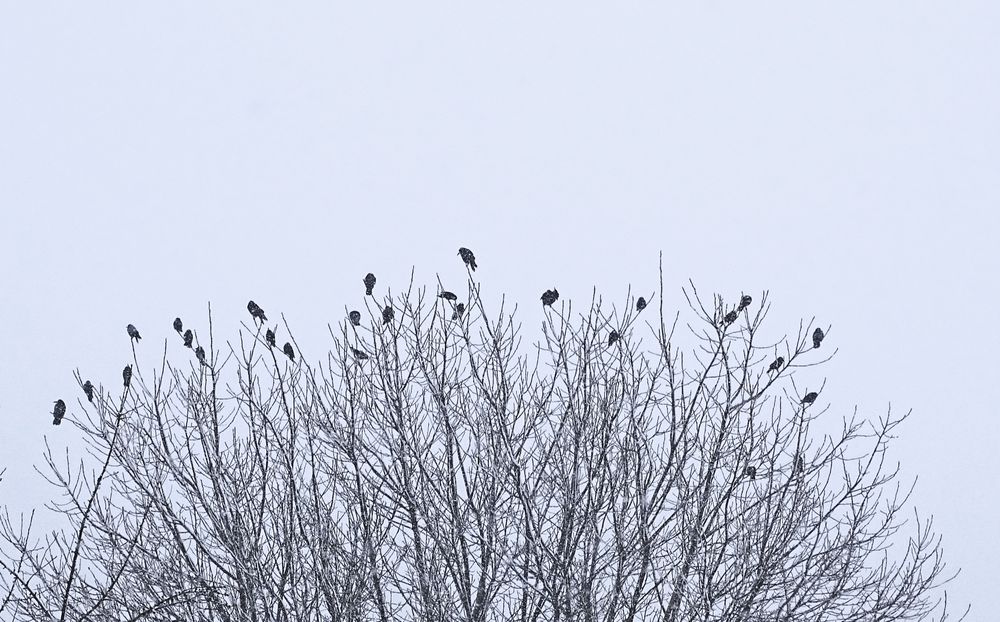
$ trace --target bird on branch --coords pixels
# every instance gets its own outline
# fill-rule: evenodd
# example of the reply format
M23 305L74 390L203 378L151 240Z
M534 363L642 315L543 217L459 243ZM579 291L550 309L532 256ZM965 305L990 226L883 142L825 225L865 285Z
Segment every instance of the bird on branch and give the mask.
M545 291L541 297L541 300L544 306L550 306L554 304L559 298L559 294L557 290L553 288L553 289Z
M393 319L394 315L394 311L391 305L386 305L382 312L383 324L389 324Z
M178 317L173 320L173 328L179 335L183 335L183 324L181 318Z
M373 289L376 283L376 276L372 273L368 273L364 278L363 282L366 288L366 295L372 295Z
M645 298L640 296L637 300L636 304L636 308L637 312L640 312L646 308L647 302Z
M472 271L475 271L477 267L476 259L473 253L469 248L461 247L458 252L462 259L465 265L471 268Z
M192 349L193 340L194 338L192 330L189 329L185 331L183 338L184 340L184 346Z
M814 348L819 348L825 336L824 332L820 328L816 328L812 336Z
M290 343L286 342L283 347L283 352L290 360L294 362L295 358L295 353L293 347Z
M62 420L65 415L66 411L66 407L65 402L61 399L59 399L54 402L54 409L52 413L53 417L53 425L60 425Z
M94 387L91 381L87 380L83 385L83 389L87 397L89 402L93 402L94 391Z
M360 312L356 310L352 310L349 314L349 319L352 325L356 326L360 326L361 322L361 316Z
M247 308L251 315L255 320L260 320L263 324L263 322L267 321L264 311L252 300L247 303Z
M132 365L126 365L122 373L124 385L125 388L129 388L132 376Z
M267 329L265 336L265 341L267 345L271 348L275 347L275 341L276 337L275 332L271 329Z
M127 328L127 333L131 340L137 341L142 339L138 331L134 325L128 323Z
M768 369L768 373L775 371L779 371L784 364L784 358L779 356L771 363Z

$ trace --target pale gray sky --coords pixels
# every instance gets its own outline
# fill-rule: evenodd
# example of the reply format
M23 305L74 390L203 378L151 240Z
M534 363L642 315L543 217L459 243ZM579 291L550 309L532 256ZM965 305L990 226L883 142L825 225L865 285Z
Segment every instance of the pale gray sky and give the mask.
M475 249L484 286L520 301L527 341L540 337L538 295L549 286L583 303L594 288L621 301L629 284L647 291L655 287L658 250L665 250L668 308L684 308L679 289L690 276L704 292L772 291L772 330L795 329L798 318L816 316L841 352L825 369L831 415L915 410L894 447L905 481L920 476L914 502L943 535L948 563L964 572L950 588L953 599L974 604L974 620L1000 609L997 595L999 426L995 411L1000 201L1000 3L954 2L797 2L615 3L547 2L459 3L165 3L0 4L0 316L5 346L0 372L0 465L9 467L0 500L23 509L49 493L30 465L40 462L44 436L63 443L74 427L53 428L48 413L58 396L78 411L72 369L116 387L130 352L124 325L140 327L145 370L156 364L176 314L201 327L211 300L219 339L234 338L250 297L272 314L285 313L313 358L330 347L325 330L361 292L360 278L371 269L384 284L403 288L414 265L419 284L463 277L457 246Z

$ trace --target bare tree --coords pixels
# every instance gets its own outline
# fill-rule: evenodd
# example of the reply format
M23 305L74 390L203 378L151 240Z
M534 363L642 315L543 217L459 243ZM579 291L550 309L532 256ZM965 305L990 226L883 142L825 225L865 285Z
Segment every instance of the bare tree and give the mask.
M692 319L678 335L679 316L666 316L661 278L658 316L641 315L647 301L610 310L596 295L579 316L566 299L544 308L543 339L532 348L523 348L514 308L489 311L470 269L463 313L454 313L459 300L412 288L398 297L363 297L369 315L331 325L332 349L315 365L293 336L294 361L274 349L262 323L251 317L237 343L218 349L211 339L211 310L203 364L181 347L165 347L158 368L146 371L137 357L131 384L120 391L99 387L92 404L81 399L67 418L87 442L92 458L74 469L47 453L47 478L60 492L65 528L36 539L29 519L0 521L3 616L9 620L423 621L800 621L946 620L948 616L940 539L920 516L906 517L909 488L897 484L898 468L885 465L887 442L906 415L867 421L851 415L835 436L817 434L813 423L827 411L815 367L824 362L812 346L813 322L799 324L795 337L766 340L767 294L704 301L692 285L684 291Z

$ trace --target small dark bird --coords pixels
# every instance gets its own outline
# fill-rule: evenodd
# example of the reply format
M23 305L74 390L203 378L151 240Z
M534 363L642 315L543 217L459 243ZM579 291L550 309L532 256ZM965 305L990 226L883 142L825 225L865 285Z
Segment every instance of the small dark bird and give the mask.
M736 321L738 317L737 311L729 311L724 317L724 321L726 324L730 324Z
M133 324L128 324L127 329L127 333L130 338L137 341L141 340L141 336Z
M458 303L455 308L453 312L452 319L456 320L460 319L463 315L465 310L465 303Z
M620 335L617 331L613 330L609 334L607 346L609 347L619 340Z
M797 454L795 458L794 467L795 471L798 473L804 472L804 460L802 456Z
M636 308L637 312L640 312L647 307L647 300L643 297L638 297L636 304Z
M275 347L275 332L271 329L267 329L265 336L265 340L267 345L272 348Z
M462 259L464 263L472 269L472 271L475 271L477 267L476 259L473 253L469 248L461 247L458 252Z
M195 351L196 357L202 365L206 365L206 355L204 349L200 346L196 346Z
M823 331L819 328L816 328L813 334L813 340L814 348L819 348L825 336Z
M360 326L361 322L361 315L359 311L354 310L349 313L349 319L351 323L355 326Z
M90 380L88 380L83 384L83 389L87 397L89 402L93 402L94 387Z
M784 358L779 356L771 363L767 371L770 372L775 371L779 371L784 364Z
M52 413L53 417L53 425L60 425L62 420L65 415L66 411L66 407L65 402L61 399L59 399L54 402L54 409Z
M366 288L366 295L372 295L373 289L376 283L376 276L372 273L368 273L364 278L363 282Z
M173 327L176 332L180 335L182 335L183 329L183 323L180 317L174 319L173 323Z
M351 350L355 357L360 360L368 359L369 355L363 351L352 347Z
M283 352L290 360L295 361L295 353L293 348L290 343L286 342L283 347Z
M752 297L748 295L743 295L738 306L737 311L740 312L749 307L752 302Z
M391 305L387 305L382 312L383 324L389 324L393 319L394 315L394 311Z
M457 296L453 293L449 291L443 291L437 296L449 301L453 301L457 300Z
M805 405L811 404L815 401L818 396L818 392L808 392L803 398L801 403Z
M541 300L544 306L550 306L554 304L559 298L559 293L555 288L550 290L546 290L541 297Z
M753 480L756 476L756 467L749 465L745 467L744 475Z
M184 346L190 348L192 347L193 341L194 336L192 330L189 329L185 331L183 336L184 342Z
M263 322L267 321L264 311L252 300L248 302L247 308L250 313L255 320L259 320Z
M122 373L125 388L129 388L132 376L132 365L126 365Z

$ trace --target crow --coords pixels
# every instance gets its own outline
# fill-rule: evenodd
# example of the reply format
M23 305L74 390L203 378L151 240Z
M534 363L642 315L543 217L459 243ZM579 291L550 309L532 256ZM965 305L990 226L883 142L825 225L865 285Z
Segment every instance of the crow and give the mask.
M137 341L142 339L137 329L132 324L128 324L127 329L127 333L130 338Z
M283 352L290 360L295 361L295 356L294 349L290 343L286 342L283 347Z
M636 304L636 308L637 312L640 312L647 307L647 300L643 297L638 297Z
M752 302L752 297L748 295L743 295L738 306L737 311L742 311L746 308L749 307Z
M275 347L275 333L272 329L268 329L265 334L265 340L267 345L271 348Z
M463 315L465 310L465 303L458 303L455 308L453 312L452 319L456 320L460 319Z
M193 338L194 338L192 330L187 329L184 334L183 338L185 347L191 348L193 343Z
M779 371L784 364L784 358L779 356L771 363L767 371L770 372L775 371Z
M180 317L174 319L173 323L173 327L176 332L181 336L183 332L183 323Z
M816 328L813 334L813 342L814 348L819 348L825 336L821 328Z
M744 474L747 478L754 479L756 476L756 468L749 465L745 467Z
M803 398L801 403L805 405L811 404L815 401L818 396L818 392L808 392Z
M363 282L366 288L366 295L372 295L373 289L376 283L376 276L372 273L368 273L364 278Z
M65 415L66 411L66 407L65 402L61 399L59 399L54 402L54 409L52 413L53 417L53 425L60 425L62 420Z
M559 294L557 290L553 288L553 289L545 291L541 297L541 300L544 306L550 306L554 304L559 298Z
M247 309L255 320L259 320L262 322L268 321L264 312L254 301L250 300L247 305Z
M359 311L354 310L349 312L349 319L351 323L355 326L360 326L361 322L361 315Z
M129 388L132 376L132 369L131 365L126 365L122 373L125 388Z
M206 354L202 346L196 346L195 351L196 357L202 365L207 365L206 360Z
M94 387L90 380L88 380L83 384L83 389L87 397L89 402L93 402Z
M724 321L727 325L732 323L736 321L738 317L737 311L729 311L724 317Z
M618 332L613 329L609 334L607 346L609 347L619 340L620 336Z
M470 267L472 271L475 271L477 267L476 259L473 253L469 248L461 247L458 252L462 259L465 264Z
M442 291L437 297L443 298L448 301L453 301L457 300L457 296L453 293L449 291Z
M363 351L352 347L351 350L355 357L360 360L368 359L369 355Z
M386 305L382 312L383 324L389 324L393 319L394 315L394 311L391 305Z

